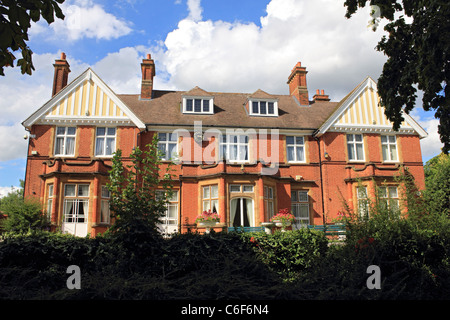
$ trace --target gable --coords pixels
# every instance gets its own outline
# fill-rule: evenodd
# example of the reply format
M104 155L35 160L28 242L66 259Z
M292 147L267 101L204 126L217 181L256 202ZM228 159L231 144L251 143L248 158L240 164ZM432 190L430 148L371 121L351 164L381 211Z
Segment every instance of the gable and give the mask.
M340 102L337 108L334 112L320 128L317 134L319 136L326 132L349 132L353 131L364 132L394 133L392 122L388 120L385 114L385 108L379 105L380 99L377 92L377 86L375 81L368 77L346 97ZM403 113L404 120L399 129L396 133L409 134L417 134L422 138L426 137L427 133L408 114Z
M133 125L144 130L145 126L134 114L100 78L89 68L76 79L57 94L31 116L23 122L23 125L28 128L35 124L49 124L56 123L60 124L67 123L76 124L129 125Z

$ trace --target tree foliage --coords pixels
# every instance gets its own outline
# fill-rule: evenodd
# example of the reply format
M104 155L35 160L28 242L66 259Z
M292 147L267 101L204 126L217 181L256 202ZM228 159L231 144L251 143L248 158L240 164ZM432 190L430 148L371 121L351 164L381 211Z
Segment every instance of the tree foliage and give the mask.
M450 75L450 2L441 0L370 0L346 0L344 4L347 8L346 18L350 18L359 8L365 7L368 3L379 8L379 18L389 20L384 29L388 32L388 36L383 36L376 49L384 53L388 58L378 82L378 91L382 105L386 108L386 115L393 124L396 131L404 120L402 110L408 114L414 107L417 97L417 88L423 91L423 107L425 111L435 110L435 118L441 120L438 129L441 140L444 144L443 152L447 154L450 149L450 87L448 86ZM396 12L400 14L397 18Z
M436 214L441 214L450 217L450 156L445 154L441 154L427 161L425 168L425 176L426 188L424 196L427 202L427 205L430 212Z
M32 58L32 51L28 46L26 42L29 40L28 31L31 26L31 21L35 22L39 21L41 17L46 20L49 25L55 21L55 16L60 19L64 19L64 15L58 4L62 4L66 0L0 0L0 75L4 76L4 67L10 66L13 67L16 58L12 52L21 51L22 57L17 62L17 66L20 66L22 74L26 73L30 75L34 69Z

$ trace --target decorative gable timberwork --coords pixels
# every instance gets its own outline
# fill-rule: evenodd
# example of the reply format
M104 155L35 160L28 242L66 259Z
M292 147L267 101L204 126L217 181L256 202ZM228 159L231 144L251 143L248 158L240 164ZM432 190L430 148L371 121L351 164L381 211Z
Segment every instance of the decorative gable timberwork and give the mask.
M387 118L385 114L385 108L379 105L380 99L377 92L377 86L375 81L368 77L339 103L335 111L320 128L317 133L318 137L328 131L333 132L339 131L346 132L353 132L351 131L365 132L394 133L393 128L393 124ZM404 121L401 125L397 133L408 134L417 134L422 138L426 137L427 133L407 114L403 112Z
M89 68L81 75L57 94L22 124L28 128L35 124L69 124L74 125L81 124L135 126L144 130L145 126L133 113L101 79Z

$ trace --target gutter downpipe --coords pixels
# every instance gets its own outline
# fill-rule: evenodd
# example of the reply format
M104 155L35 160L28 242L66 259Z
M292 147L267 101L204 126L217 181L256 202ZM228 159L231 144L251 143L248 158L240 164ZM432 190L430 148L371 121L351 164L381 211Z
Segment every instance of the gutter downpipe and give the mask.
M319 155L319 161L320 179L321 193L321 197L323 216L323 224L325 227L326 223L325 215L324 200L323 181L322 165L321 154L320 139L314 134L313 133L314 138L316 141L318 145Z

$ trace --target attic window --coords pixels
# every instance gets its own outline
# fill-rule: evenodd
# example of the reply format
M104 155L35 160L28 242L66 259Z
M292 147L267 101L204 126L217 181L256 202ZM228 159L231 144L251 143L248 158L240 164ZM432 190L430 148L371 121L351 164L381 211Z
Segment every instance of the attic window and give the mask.
M278 104L276 100L266 100L256 99L252 99L250 100L249 101L249 114L255 116L278 116Z
M211 97L183 97L183 113L188 114L214 114L213 107L213 98Z

